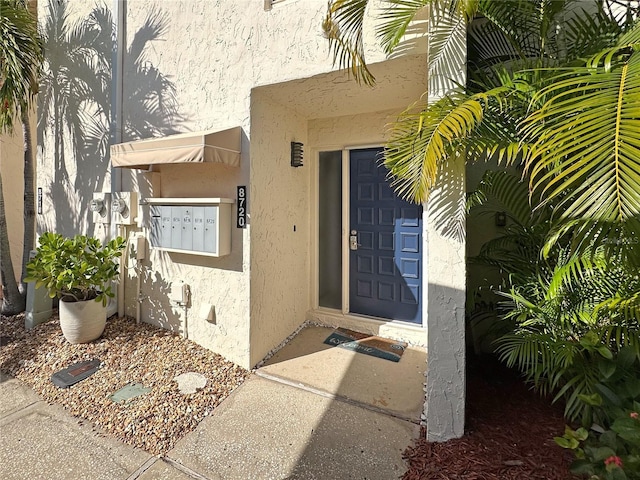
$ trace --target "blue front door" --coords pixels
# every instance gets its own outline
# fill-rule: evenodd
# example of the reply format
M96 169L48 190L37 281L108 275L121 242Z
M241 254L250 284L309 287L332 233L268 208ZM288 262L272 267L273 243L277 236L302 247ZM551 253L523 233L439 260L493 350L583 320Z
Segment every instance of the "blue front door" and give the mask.
M349 234L349 309L351 313L417 323L422 323L421 309L422 293L422 207L406 202L395 195L386 178L387 170L380 162L381 149L364 149L350 151L350 207Z

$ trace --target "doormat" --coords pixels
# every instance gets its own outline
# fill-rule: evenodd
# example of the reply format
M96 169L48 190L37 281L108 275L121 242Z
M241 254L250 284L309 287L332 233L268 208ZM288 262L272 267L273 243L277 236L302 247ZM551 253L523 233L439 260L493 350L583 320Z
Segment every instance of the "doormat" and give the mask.
M401 342L361 333L342 328L339 328L327 337L323 343L328 345L335 346L383 359L398 363L407 345L405 342Z
M51 381L60 388L67 388L87 378L94 373L100 368L101 361L97 358L92 360L76 363L66 368L55 373L51 377Z

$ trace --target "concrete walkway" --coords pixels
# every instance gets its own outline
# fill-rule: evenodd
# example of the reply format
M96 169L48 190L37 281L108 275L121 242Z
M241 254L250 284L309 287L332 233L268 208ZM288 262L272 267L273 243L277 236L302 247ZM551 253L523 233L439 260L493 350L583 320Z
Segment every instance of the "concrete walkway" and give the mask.
M272 365L265 375L253 375L202 422L195 431L183 438L165 457L159 458L124 444L109 436L99 434L91 426L72 417L56 406L47 405L32 390L16 379L0 374L0 476L3 480L18 479L120 479L125 480L178 479L242 480L249 479L344 479L389 480L399 478L406 470L401 454L418 433L417 422L346 398L277 379L278 370ZM373 357L372 362L387 362ZM355 355L345 351L343 355Z

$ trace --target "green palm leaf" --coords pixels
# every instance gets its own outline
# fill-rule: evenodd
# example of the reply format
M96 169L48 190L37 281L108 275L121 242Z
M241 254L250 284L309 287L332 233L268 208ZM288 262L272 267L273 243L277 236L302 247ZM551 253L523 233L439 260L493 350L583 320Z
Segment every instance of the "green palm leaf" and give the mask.
M333 53L333 62L341 68L348 69L357 81L369 85L373 85L375 80L366 63L363 39L363 31L364 17L370 0L334 0L329 5L328 11L323 23L323 30L329 41L329 45Z
M484 175L473 194L472 199L480 197L477 201L468 202L469 207L479 207L490 199L494 211L506 211L510 218L514 221L523 226L527 226L531 225L533 217L529 200L529 193L525 182L518 176L506 171L498 171L488 170Z
M380 16L382 23L377 29L377 33L380 39L380 43L385 53L389 56L398 46L407 32L407 30L416 17L432 0L387 0L385 7Z
M531 172L531 188L541 190L547 203L556 200L567 191L575 192L571 197L563 200L563 219L595 220L605 222L623 222L640 214L640 142L637 137L640 130L640 55L634 52L618 64L614 59L620 48L599 54L588 66L572 68L552 77L548 86L538 95L546 100L542 107L527 118L524 129L525 138L531 139L532 143L527 162ZM596 68L596 62L606 64Z
M23 3L15 0L0 0L0 131L12 131L13 123L23 109L28 109L38 90L38 78L42 61L42 47L40 38L38 34L36 20Z
M446 79L455 78L459 72L459 62L455 60L465 48L464 28L465 23L472 18L476 11L477 0L385 0L379 17L382 23L375 30L384 52L389 56L402 46L403 38L409 33L429 36L429 60L430 70L440 78ZM371 3L367 0L331 0L323 24L323 30L332 51L334 63L350 72L358 82L370 85L375 84L375 78L367 67L363 37L364 20ZM411 31L417 18L422 15L426 6L430 6L429 28Z
M456 1L446 0L433 0L430 4L430 11L428 40L429 44L428 59L430 82L430 88L436 92L444 93L450 89L451 80L459 77L461 68L461 52L466 52L467 42L464 34L467 24L476 12L477 4L474 0L460 0Z
M412 108L404 112L391 127L390 139L385 148L385 165L390 171L396 191L401 197L416 203L422 203L426 201L431 190L438 180L438 173L440 165L455 153L459 139L469 135L483 117L483 102L487 97L478 96L465 98L463 93L441 99L433 105Z

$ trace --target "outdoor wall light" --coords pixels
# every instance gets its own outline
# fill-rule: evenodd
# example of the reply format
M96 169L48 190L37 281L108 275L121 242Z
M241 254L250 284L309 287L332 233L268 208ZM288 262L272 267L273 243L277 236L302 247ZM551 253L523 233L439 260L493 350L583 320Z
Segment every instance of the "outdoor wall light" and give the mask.
M503 227L506 226L507 220L506 212L502 211L503 212L496 212L495 215L495 225L499 227Z
M303 143L299 142L291 142L291 167L299 167L303 166Z

